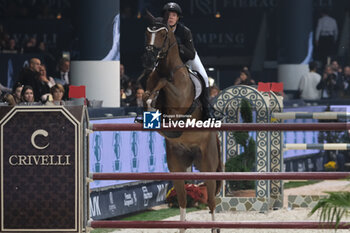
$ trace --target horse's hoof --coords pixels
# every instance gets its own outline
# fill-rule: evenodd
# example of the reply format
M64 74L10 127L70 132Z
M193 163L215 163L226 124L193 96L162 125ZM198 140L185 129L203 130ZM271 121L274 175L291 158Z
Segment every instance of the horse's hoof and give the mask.
M211 231L213 233L220 233L220 229L218 228L212 228Z

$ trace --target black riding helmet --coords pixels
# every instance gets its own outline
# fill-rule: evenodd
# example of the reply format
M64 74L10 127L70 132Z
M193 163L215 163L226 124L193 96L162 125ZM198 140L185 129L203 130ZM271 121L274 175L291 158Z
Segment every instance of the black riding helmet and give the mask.
M170 3L165 4L162 11L163 16L167 11L174 12L176 12L180 18L181 15L182 17L182 10L181 8L177 3L173 2L168 2Z

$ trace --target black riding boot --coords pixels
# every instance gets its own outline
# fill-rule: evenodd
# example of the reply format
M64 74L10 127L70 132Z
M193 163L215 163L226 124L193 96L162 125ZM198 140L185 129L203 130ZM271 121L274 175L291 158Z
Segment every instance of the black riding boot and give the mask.
M210 118L214 118L213 114L212 113L212 106L209 99L209 89L207 86L203 92L202 96L201 94L202 110L202 116L203 120L206 120Z

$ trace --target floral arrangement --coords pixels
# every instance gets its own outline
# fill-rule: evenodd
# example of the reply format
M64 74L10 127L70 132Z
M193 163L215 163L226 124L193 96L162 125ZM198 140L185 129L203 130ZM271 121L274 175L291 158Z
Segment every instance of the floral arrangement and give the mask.
M187 207L192 207L197 206L202 203L205 204L207 203L207 193L206 186L204 185L189 184L185 184L185 188L187 195ZM169 207L179 207L176 191L174 187L172 187L168 192L166 196L166 202L168 203Z
M337 165L335 161L329 161L328 163L324 164L325 169L328 171L335 171L337 169Z

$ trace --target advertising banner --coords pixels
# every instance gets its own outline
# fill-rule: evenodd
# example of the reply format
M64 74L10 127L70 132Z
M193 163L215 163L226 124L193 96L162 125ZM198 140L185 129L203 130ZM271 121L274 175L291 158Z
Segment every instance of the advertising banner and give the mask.
M43 232L58 231L81 232L82 225L80 200L82 196L80 189L80 152L80 123L64 107L14 107L0 120L1 134L0 140L1 144L1 214L0 232L28 232L39 231Z
M167 192L169 188L169 181L163 181L161 182L143 183L135 185L121 187L119 188L93 192L90 195L90 215L94 220L100 219L104 219L123 215L142 210L148 209L151 207L159 205L164 203Z
M89 139L90 163L90 172L101 172L105 173L114 172L134 172L138 173L143 172L168 172L165 148L165 141L163 137L156 132L151 131L149 132L125 131L117 132L95 132L91 134ZM116 185L131 182L129 181L95 181L89 184L91 189ZM90 123L133 123L134 118L120 118L118 119L90 120Z

